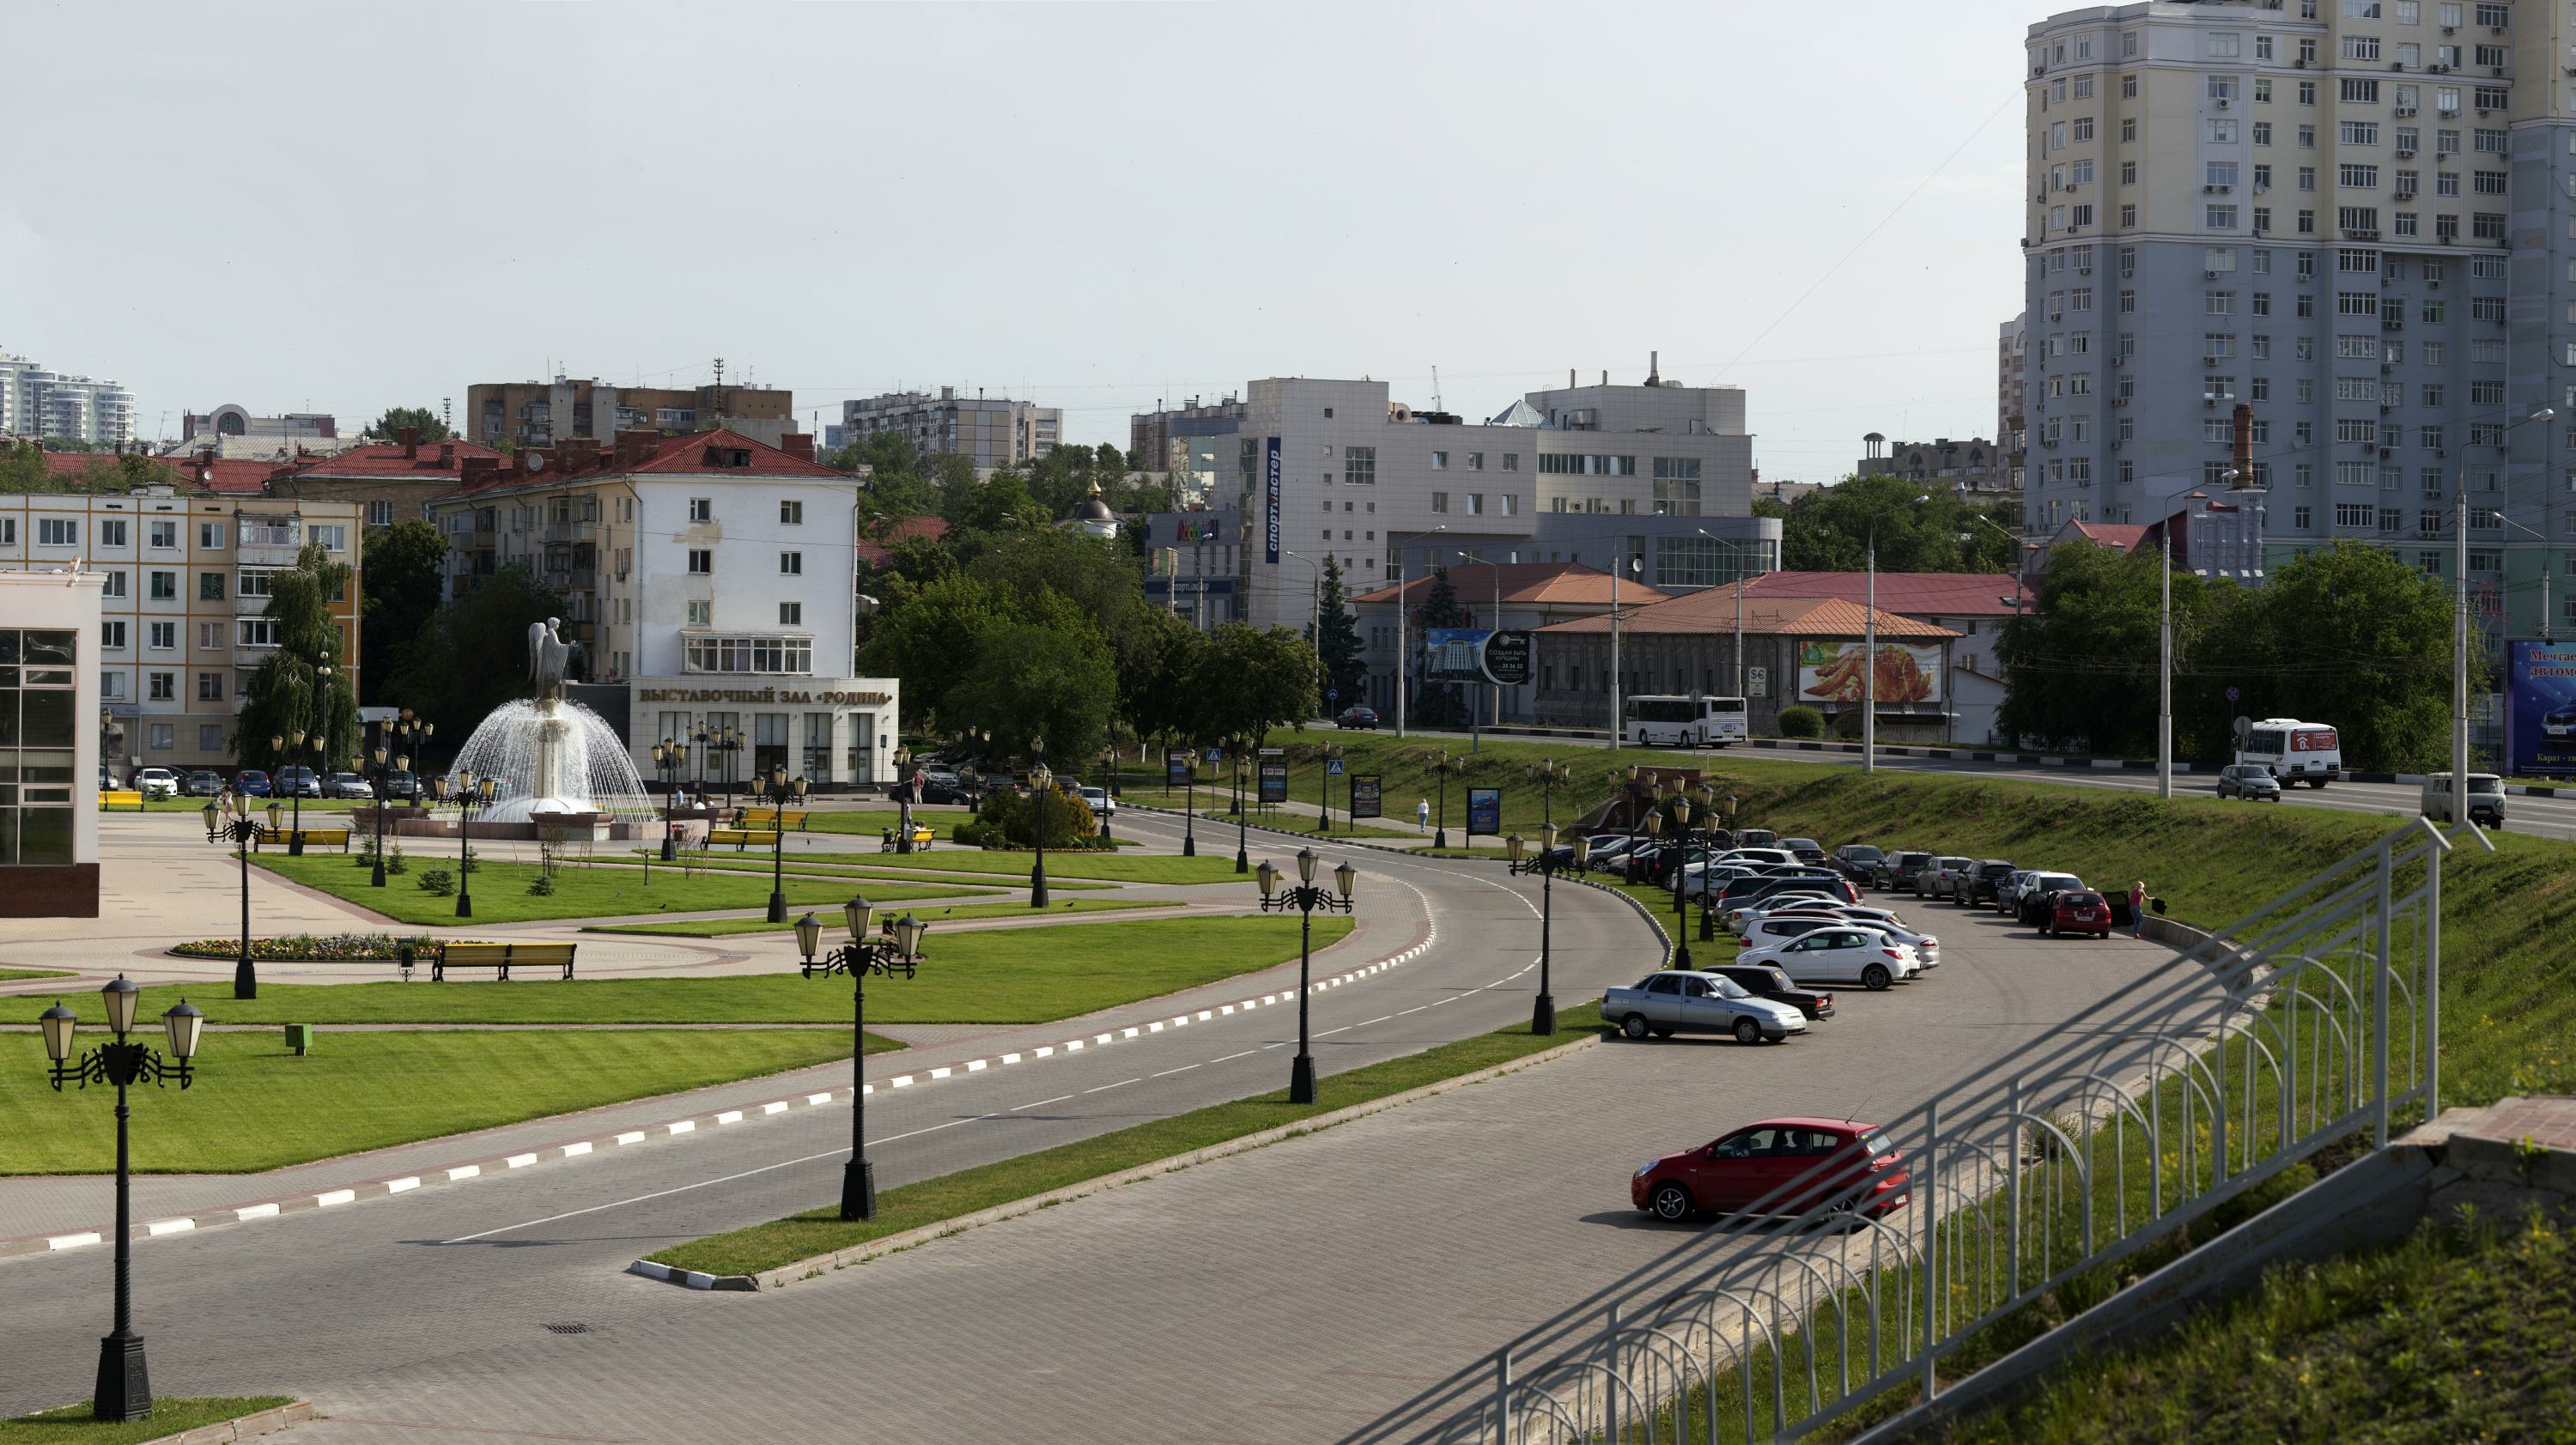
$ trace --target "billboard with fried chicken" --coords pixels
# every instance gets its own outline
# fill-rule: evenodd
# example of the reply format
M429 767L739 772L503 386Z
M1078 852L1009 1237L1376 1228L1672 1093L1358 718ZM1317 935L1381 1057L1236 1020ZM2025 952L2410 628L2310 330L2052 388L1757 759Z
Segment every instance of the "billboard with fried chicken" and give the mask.
M1866 644L1860 642L1808 641L1799 646L1796 700L1813 704L1862 703L1869 695L1869 682L1863 670L1868 665ZM1943 703L1943 649L1937 645L1879 644L1875 667L1875 699L1882 705L1922 702Z

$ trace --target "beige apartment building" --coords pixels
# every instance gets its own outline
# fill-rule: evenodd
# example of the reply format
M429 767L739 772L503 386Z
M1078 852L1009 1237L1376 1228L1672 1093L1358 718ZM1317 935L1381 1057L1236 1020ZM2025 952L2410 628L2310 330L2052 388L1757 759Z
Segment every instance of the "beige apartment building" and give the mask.
M134 766L209 767L230 772L233 722L250 676L275 649L273 630L264 618L270 575L291 568L308 539L351 568L350 584L331 606L338 626L337 664L356 681L361 667L356 622L360 586L362 509L358 505L245 495L210 495L157 487L129 495L0 493L0 572L72 569L103 574L101 630L95 660L99 708L117 721L105 759L120 779Z

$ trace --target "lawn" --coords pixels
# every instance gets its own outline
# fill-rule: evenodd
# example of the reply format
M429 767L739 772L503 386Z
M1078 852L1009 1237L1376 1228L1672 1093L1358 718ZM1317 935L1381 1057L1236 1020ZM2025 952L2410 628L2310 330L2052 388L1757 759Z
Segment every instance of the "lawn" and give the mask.
M762 918L675 921L646 924L601 925L583 930L587 932L703 937L718 937L767 932L786 932L792 925L771 924ZM989 917L1028 917L1033 911L1026 902L1012 901L952 905L935 910L925 907L914 911L929 922L947 922ZM1082 913L1155 907L1154 903L1080 898L1045 910L1050 916L1070 912ZM830 920L837 926L837 911Z
M289 1404L291 1396L193 1398L160 1396L155 1398L152 1413L146 1420L131 1422L99 1422L92 1417L92 1404L85 1402L0 1421L0 1445L137 1445Z
M74 976L71 972L62 970L15 968L0 968L0 982L33 979Z
M1051 851L1045 856L1048 876L1121 882L1195 884L1234 881L1231 857L1159 855L1127 856L1098 851ZM912 855L816 853L803 854L795 861L863 867L874 870L928 871L1012 876L1024 883L1035 861L1034 853L1003 852L945 846Z
M1206 983L1297 957L1298 931L1292 919L1217 917L1112 922L925 936L926 961L913 979L877 980L867 991L867 1017L871 1023L1025 1023L1065 1018ZM845 980L828 984L784 970L775 974L689 978L470 981L304 985L263 983L257 1000L238 1001L200 994L211 1023L290 1023L822 1023L847 1020L851 1003ZM1350 919L1315 919L1315 945L1319 950L1348 933Z
M839 1030L326 1032L308 1056L290 1054L278 1033L208 1032L202 1039L193 1087L145 1089L132 1114L134 1168L146 1172L250 1172L846 1059L849 1037ZM115 1167L112 1097L99 1090L0 1089L0 1174L96 1173ZM42 1041L33 1033L0 1034L0 1067L13 1079L34 1080L43 1072ZM142 1010L153 1016L178 990L147 988ZM538 992L537 985L446 985L490 992ZM236 1005L209 998L215 1022L232 1021Z
M1537 1037L1523 1025L1442 1045L1421 1053L1319 1078L1315 1104L1290 1105L1284 1089L1194 1111L882 1192L874 1221L842 1221L831 1206L655 1252L649 1258L678 1267L718 1274L754 1273L878 1239L1506 1063L1582 1037L1600 1027L1596 1006L1588 1004L1561 1011L1557 1035Z
M957 878L920 877L920 869L936 865L863 864L841 861L853 855L829 854L791 854L784 866L788 874L859 879L896 879L988 889L1025 886L1028 864L1020 865L1017 878L1007 876L1012 870L1001 870L965 868ZM690 856L688 866L701 872L752 873L768 876L773 866L765 856L717 853ZM1049 869L1050 888L1069 890L1104 889L1116 886L1110 883L1074 881L1058 877L1052 854ZM598 859L599 866L640 866L641 858ZM979 852L959 850L956 856L985 857ZM654 863L654 867L677 866Z
M526 890L541 872L536 864L478 860L472 879L475 911L470 926L519 921L747 909L765 906L770 890L768 879L733 874L685 876L677 867L645 869L565 866L557 869L553 895L533 896ZM437 896L417 886L422 873L441 866L453 872L455 859L413 855L407 872L389 877L386 889L372 888L369 871L338 855L292 858L277 852L254 852L252 861L258 866L408 924L457 926L454 895ZM839 908L851 890L842 882L788 878L784 890L792 907ZM872 892L872 901L958 897L965 892L960 888L896 885Z

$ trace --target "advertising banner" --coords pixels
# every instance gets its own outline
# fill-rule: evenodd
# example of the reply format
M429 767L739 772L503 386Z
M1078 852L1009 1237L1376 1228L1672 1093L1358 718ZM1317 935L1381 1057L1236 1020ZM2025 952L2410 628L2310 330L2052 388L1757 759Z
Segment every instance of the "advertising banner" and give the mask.
M1281 561L1282 537L1283 462L1281 438L1274 436L1266 439L1266 454L1264 488L1264 549L1266 562L1274 566Z
M1488 629L1464 628L1426 628L1424 680L1434 682L1484 682L1483 659L1484 644L1490 633Z
M1264 758L1259 764L1257 801L1264 803L1285 803L1288 798L1289 767L1285 760Z
M1534 634L1527 630L1496 630L1485 641L1482 654L1482 668L1486 680L1501 685L1519 685L1528 683L1532 675L1532 659L1534 652Z
M1502 792L1497 788L1469 788L1467 792L1468 821L1466 830L1469 835L1501 836Z
M1858 642L1811 641L1799 645L1796 698L1800 702L1861 703L1870 692L1863 668L1868 665L1865 644ZM1880 643L1875 668L1875 699L1881 705L1945 701L1941 646Z
M2507 673L2506 772L2522 776L2576 776L2576 645L2514 640L2509 645Z
M1166 758L1167 786L1185 787L1191 782L1193 755L1188 748L1168 749Z
M1382 795L1381 774L1352 775L1350 782L1349 815L1353 820L1381 817Z

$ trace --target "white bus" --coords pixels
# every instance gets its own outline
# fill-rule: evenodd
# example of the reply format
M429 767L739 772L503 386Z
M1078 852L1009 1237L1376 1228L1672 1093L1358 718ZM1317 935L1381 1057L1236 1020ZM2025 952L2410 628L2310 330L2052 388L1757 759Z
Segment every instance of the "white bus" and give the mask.
M2267 765L2284 788L2303 782L2318 790L2342 776L2338 731L2330 725L2285 718L2255 720L2247 730L2237 758L2240 763Z
M1625 700L1623 742L1636 745L1661 744L1694 747L1723 747L1747 737L1747 705L1741 697L1633 696Z

